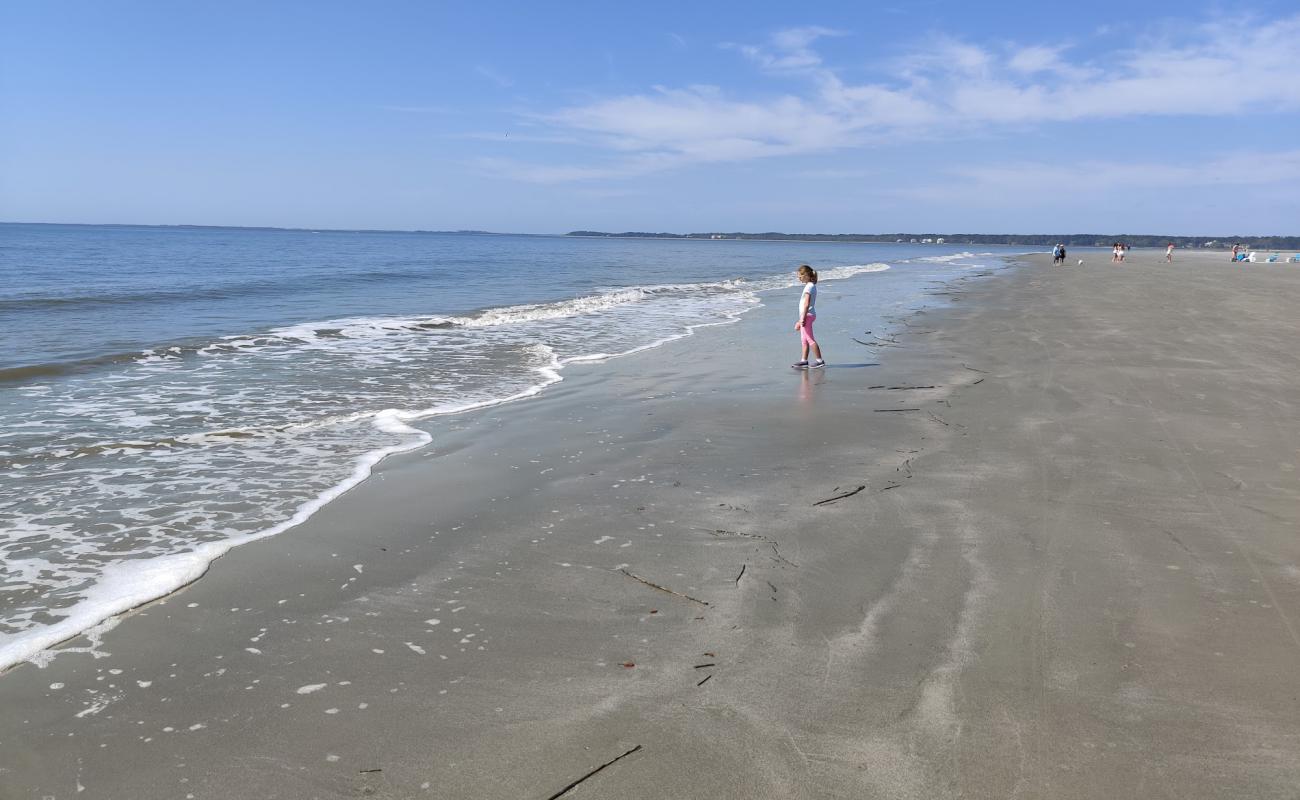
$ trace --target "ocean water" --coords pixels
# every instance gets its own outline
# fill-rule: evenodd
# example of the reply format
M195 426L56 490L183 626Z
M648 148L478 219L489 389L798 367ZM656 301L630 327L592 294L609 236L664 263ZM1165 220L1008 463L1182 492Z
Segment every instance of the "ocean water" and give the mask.
M818 268L822 281L871 282L866 296L882 310L917 301L925 284L976 266L997 266L1004 251L970 253L960 246L602 239L537 236L375 233L0 224L0 667L49 657L48 647L195 579L228 548L286 530L367 477L383 457L430 443L419 421L531 397L562 378L566 365L614 358L663 344L707 325L726 324L796 284L792 269L804 261Z

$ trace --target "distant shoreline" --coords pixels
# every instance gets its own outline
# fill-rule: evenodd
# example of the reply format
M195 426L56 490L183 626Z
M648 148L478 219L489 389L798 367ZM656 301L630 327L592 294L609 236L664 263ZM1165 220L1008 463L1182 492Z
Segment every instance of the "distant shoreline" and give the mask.
M1031 246L1050 247L1060 242L1070 247L1109 247L1116 242L1124 242L1130 246L1162 248L1172 243L1179 248L1214 249L1229 249L1236 243L1246 249L1263 250L1300 249L1300 236L1171 236L1144 234L973 234L899 233L877 234L808 234L721 232L680 234L672 233L634 232L611 233L581 230L569 232L566 236L581 238L622 238L712 241L760 241L828 243L934 244L944 246L964 245Z
M774 242L911 244L1029 246L1050 247L1060 242L1070 247L1109 247L1115 242L1123 242L1134 247L1164 247L1171 242L1178 248L1214 249L1226 250L1237 244L1248 250L1300 250L1300 236L1170 236L1146 234L981 234L965 233L951 234L923 233L849 234L761 232L757 233L734 232L678 233L633 231L613 232L578 230L562 233L521 233L469 230L322 228L176 224L78 223L0 221L0 225L36 225L58 227L140 228L166 230L238 230L272 232L379 234L413 234L491 236L688 240L693 241L769 241Z

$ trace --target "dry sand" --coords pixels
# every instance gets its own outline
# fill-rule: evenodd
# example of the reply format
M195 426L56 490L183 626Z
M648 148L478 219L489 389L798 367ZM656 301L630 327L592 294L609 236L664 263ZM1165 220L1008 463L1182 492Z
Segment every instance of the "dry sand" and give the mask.
M788 320L772 309L658 350L582 372L534 402L461 419L430 451L389 461L376 477L296 531L230 553L197 585L131 616L88 649L0 676L0 797L209 798L549 798L600 765L635 750L566 793L572 798L1300 797L1300 475L1300 359L1294 309L1300 297L1300 267L1227 264L1227 256L1136 251L1122 267L1089 250L1056 268L1043 256L1009 272L955 283L949 308L899 319L895 346L825 342L834 370L791 376ZM852 313L826 296L825 315Z

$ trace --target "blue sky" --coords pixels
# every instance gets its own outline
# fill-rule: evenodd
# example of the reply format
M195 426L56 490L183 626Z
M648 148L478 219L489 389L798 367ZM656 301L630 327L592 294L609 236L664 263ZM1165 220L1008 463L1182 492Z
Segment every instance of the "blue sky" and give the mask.
M562 232L578 228L603 230L865 232L1087 232L1248 235L1300 233L1300 10L1293 1L1233 6L1165 2L1020 3L532 3L456 2L290 3L50 2L0 6L0 220Z

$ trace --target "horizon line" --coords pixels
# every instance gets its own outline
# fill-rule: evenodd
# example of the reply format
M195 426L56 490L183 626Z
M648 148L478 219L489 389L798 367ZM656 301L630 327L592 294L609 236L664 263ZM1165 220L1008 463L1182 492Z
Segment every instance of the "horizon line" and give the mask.
M1106 233L983 233L969 232L940 234L935 232L845 233L790 233L779 231L746 232L713 230L686 233L639 231L614 232L578 229L565 232L535 233L465 229L342 228L256 225L223 225L180 223L121 223L43 222L0 220L0 225L34 225L53 226L272 231L295 232L471 235L514 236L548 236L582 238L687 238L714 236L757 237L771 235L787 237L915 237L942 238L971 236L1012 238L1017 237L1092 237L1106 239L1132 237L1166 238L1170 239L1243 240L1268 238L1299 239L1300 234L1261 234L1214 236L1210 235L1129 233L1118 234Z

